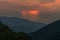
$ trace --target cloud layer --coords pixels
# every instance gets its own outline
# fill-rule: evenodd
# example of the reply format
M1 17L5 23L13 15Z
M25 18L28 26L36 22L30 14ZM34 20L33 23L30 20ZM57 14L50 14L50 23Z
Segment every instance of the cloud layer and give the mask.
M59 20L60 18L59 19L60 15L60 10L59 12L60 8L60 0L0 0L0 16L12 16L21 17L31 20L40 22L47 23L51 23L52 21ZM40 12L36 15L35 16L30 14L30 15L31 16L27 16L29 15L28 11L30 11L31 10L35 10ZM23 11L25 11L26 12L26 16L24 16L20 13ZM33 20L33 18L35 18L37 19L35 19ZM30 17L34 17L32 18Z

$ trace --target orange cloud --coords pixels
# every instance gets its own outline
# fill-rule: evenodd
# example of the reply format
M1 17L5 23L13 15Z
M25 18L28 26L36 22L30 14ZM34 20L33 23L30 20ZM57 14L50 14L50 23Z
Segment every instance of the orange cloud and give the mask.
M26 10L28 11L23 11L21 12L23 17L26 18L30 19L31 21L31 19L34 20L38 17L39 13L39 11L37 10Z
M38 18L39 12L38 10L28 10L28 14L29 12L30 17L32 20L36 20Z
M26 17L27 15L26 11L21 11L23 17Z
M30 10L27 12L31 15L38 15L39 13L39 11L37 10Z
M57 10L55 9L60 6L60 0L55 0L54 2L44 3L40 4L40 6L47 9L51 11L53 10Z

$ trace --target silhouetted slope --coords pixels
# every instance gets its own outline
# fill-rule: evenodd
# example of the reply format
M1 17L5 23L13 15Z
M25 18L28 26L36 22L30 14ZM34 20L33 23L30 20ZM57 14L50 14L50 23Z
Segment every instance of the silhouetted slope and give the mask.
M3 23L8 25L10 29L11 28L13 31L18 32L27 32L25 33L33 32L43 27L45 24L36 22L32 22L28 20L18 18L14 17L0 17L0 21Z
M9 29L9 27L7 25L0 23L0 40L15 40L15 35L13 31Z
M12 31L7 25L0 23L0 40L31 40L30 36L29 38L28 35L26 33L22 32L17 33Z
M60 20L57 21L46 26L35 32L33 32L29 34L32 39L35 40L55 40L59 39L60 40Z

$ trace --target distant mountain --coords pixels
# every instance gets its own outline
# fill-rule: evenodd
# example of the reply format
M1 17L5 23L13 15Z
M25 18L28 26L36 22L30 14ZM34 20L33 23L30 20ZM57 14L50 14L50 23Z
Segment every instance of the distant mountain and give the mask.
M29 33L30 37L34 40L60 40L60 20L57 21L46 26L35 32Z
M45 24L42 23L32 22L28 20L24 19L22 19L14 17L0 17L0 22L1 22L9 26L9 29L10 27L13 31L18 32L27 32L25 33L33 32L43 27Z

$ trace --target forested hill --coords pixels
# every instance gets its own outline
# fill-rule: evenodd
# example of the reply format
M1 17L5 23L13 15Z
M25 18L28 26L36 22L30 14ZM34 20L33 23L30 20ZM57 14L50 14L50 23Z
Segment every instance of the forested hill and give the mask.
M0 23L0 40L31 40L31 38L27 36L27 34L23 32L20 32L16 33L11 30L8 26L9 25L7 25Z

